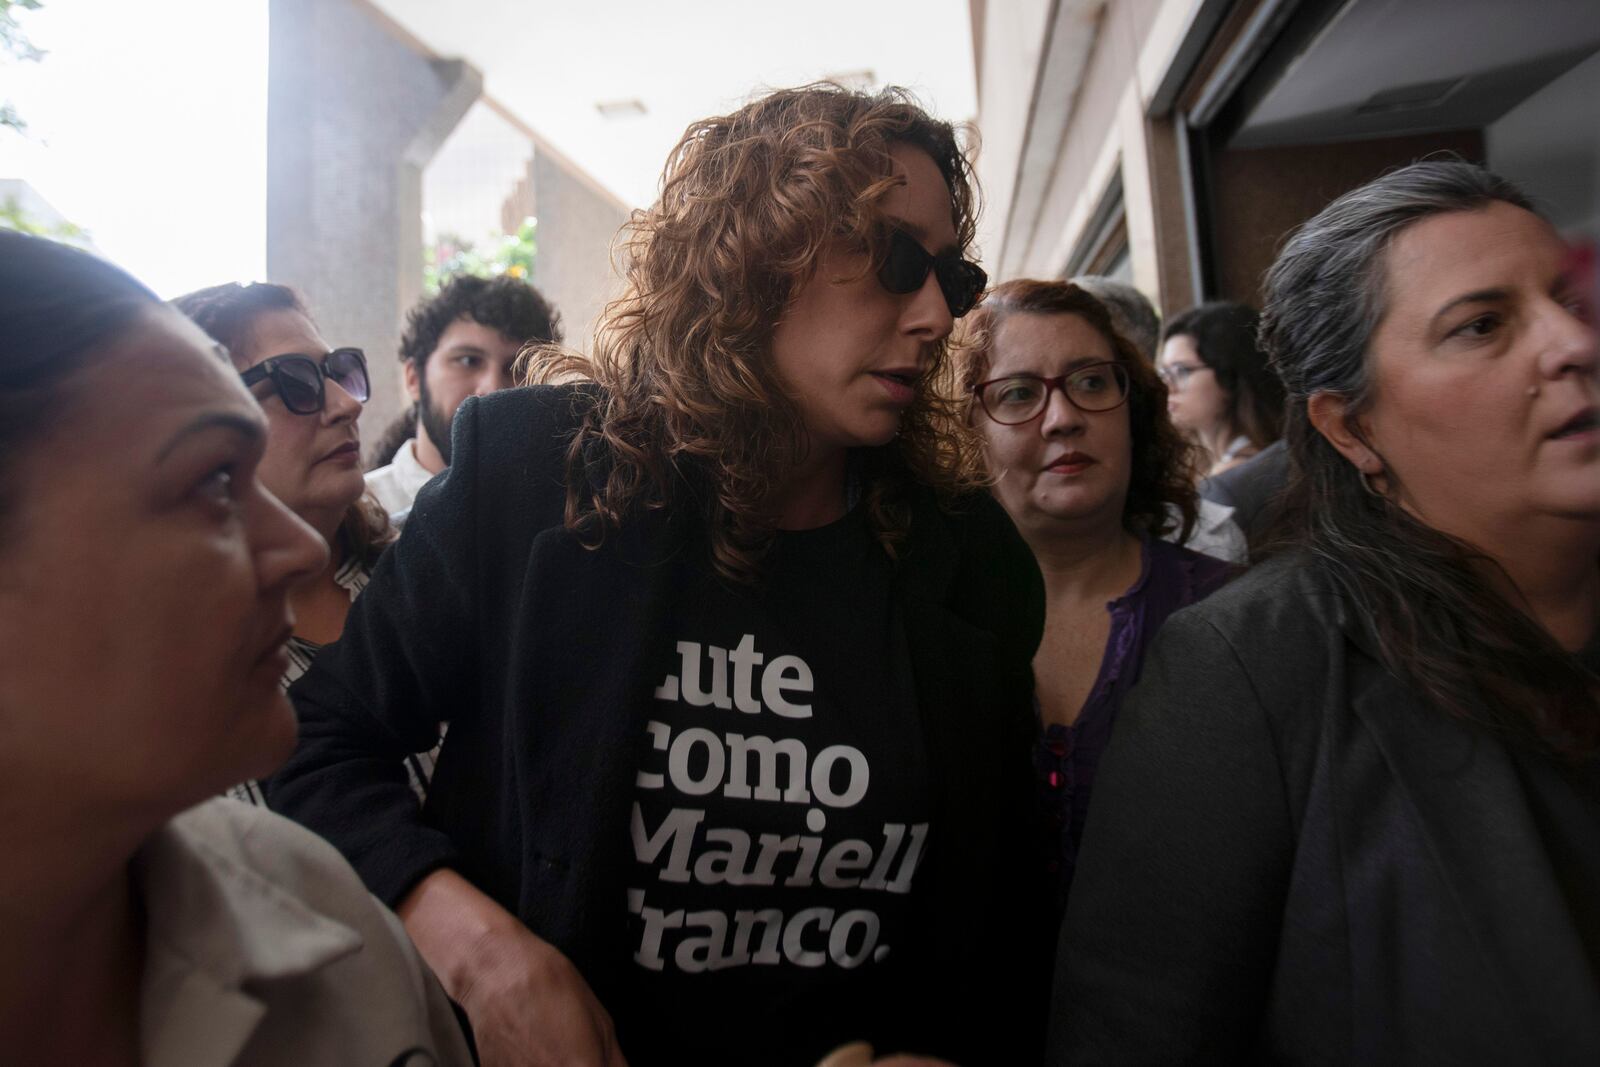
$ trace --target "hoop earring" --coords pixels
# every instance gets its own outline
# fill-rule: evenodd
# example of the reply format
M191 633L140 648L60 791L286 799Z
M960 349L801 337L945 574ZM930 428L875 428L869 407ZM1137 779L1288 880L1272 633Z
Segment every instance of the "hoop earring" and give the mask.
M1375 489L1372 484L1368 472L1358 469L1358 477L1363 487L1367 493L1383 501L1387 502L1388 498L1382 493Z

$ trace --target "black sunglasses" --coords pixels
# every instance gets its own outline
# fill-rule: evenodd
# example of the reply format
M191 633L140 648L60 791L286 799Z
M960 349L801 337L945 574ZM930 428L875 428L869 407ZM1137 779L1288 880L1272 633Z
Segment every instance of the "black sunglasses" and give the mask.
M288 354L269 357L241 373L241 379L247 388L264 379L268 379L287 409L294 414L311 415L321 413L325 403L325 379L331 379L356 401L364 403L370 398L370 382L364 353L360 349L347 347L333 350L319 360L306 355Z
M880 283L888 292L902 295L915 292L922 287L930 271L934 273L953 318L961 318L972 309L987 284L987 275L980 267L953 252L942 253L936 256L926 251L919 241L903 230L895 229L890 232L888 248L877 273Z

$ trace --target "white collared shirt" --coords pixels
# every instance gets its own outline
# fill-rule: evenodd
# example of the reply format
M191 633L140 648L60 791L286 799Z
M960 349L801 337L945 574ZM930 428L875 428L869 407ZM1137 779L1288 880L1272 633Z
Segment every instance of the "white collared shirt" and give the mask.
M341 1067L352 1064L453 1067L471 1062L453 1010L394 915L377 902L333 846L293 823L265 810L218 798L181 814L160 829L141 849L133 864L147 915L146 954L140 1005L142 1061L148 1067Z
M1233 518L1235 508L1202 497L1198 497L1196 520L1189 537L1182 546L1230 563L1246 564L1249 556L1246 534ZM1176 518L1178 514L1176 507L1169 507L1169 514ZM1175 535L1168 534L1167 540L1173 540Z
M434 475L419 462L416 456L416 441L413 437L402 445L389 465L371 471L365 477L366 486L392 518L409 511L418 492Z

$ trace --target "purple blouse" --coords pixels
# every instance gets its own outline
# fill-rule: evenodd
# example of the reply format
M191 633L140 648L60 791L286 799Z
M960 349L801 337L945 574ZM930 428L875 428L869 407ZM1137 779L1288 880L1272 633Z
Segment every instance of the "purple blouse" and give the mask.
M1124 696L1139 679L1144 654L1164 620L1172 613L1205 597L1225 583L1235 570L1231 564L1161 540L1142 538L1142 564L1139 579L1123 594L1106 605L1112 619L1097 678L1076 721L1070 727L1055 723L1044 728L1033 752L1045 829L1045 861L1055 888L1058 913L1064 908L1087 813L1096 770Z

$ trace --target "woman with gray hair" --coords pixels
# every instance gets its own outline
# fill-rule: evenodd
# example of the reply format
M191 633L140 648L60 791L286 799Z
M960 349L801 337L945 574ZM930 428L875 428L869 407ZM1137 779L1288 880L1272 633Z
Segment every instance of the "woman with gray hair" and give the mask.
M1425 162L1394 172L1337 200L1294 235L1270 273L1261 335L1289 390L1288 442L1296 471L1289 508L1301 544L1166 624L1105 756L1061 941L1052 1035L1052 1062L1600 1063L1600 523L1600 356L1560 239L1511 184L1464 162Z

